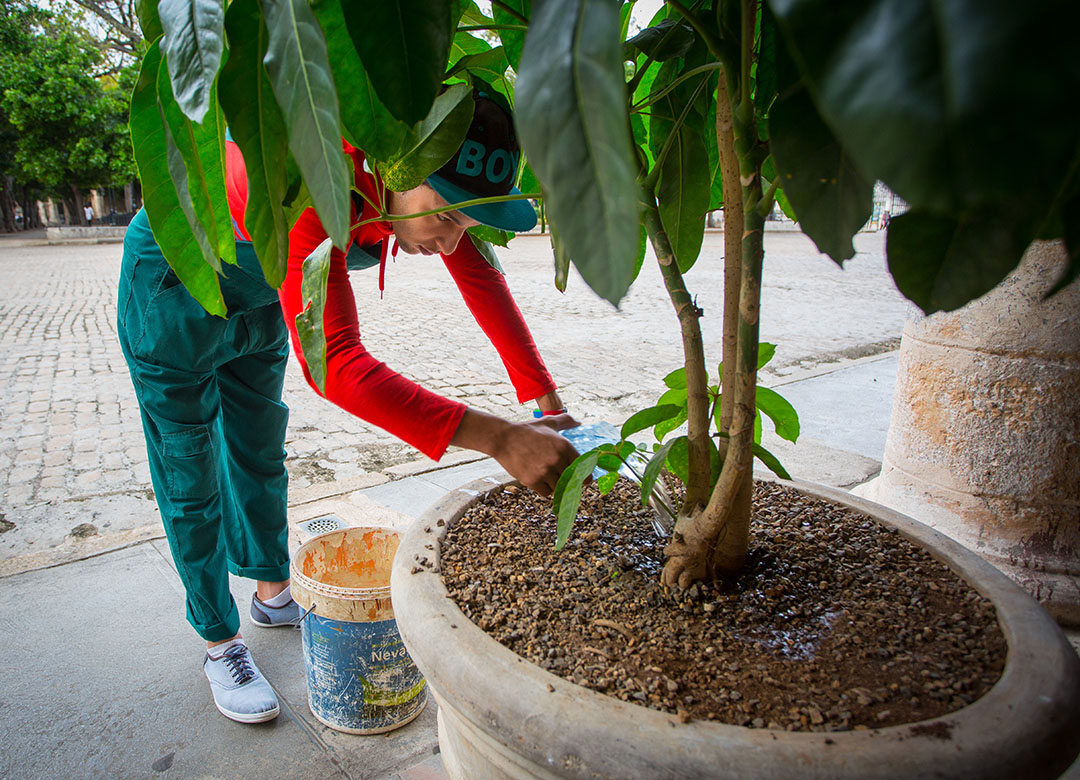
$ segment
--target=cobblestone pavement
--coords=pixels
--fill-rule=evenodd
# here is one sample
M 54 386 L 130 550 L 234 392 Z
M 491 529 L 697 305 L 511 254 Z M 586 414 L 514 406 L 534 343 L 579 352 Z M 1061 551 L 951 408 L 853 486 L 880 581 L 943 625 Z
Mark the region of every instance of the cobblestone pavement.
M 0 239 L 0 360 L 4 390 L 0 418 L 0 560 L 37 555 L 41 564 L 61 561 L 72 549 L 138 539 L 160 528 L 151 490 L 137 406 L 116 337 L 115 294 L 121 244 L 49 246 Z M 543 236 L 522 236 L 500 254 L 510 284 L 570 410 L 580 421 L 619 420 L 657 398 L 665 375 L 680 363 L 679 331 L 654 262 L 647 261 L 640 278 L 618 311 L 594 295 L 575 274 L 565 295 L 553 288 L 550 246 Z M 895 349 L 905 320 L 913 310 L 897 293 L 883 266 L 883 233 L 860 234 L 855 241 L 859 254 L 841 270 L 798 233 L 771 232 L 767 234 L 761 332 L 763 340 L 779 344 L 778 354 L 761 379 L 765 385 L 833 361 Z M 439 260 L 401 255 L 388 270 L 385 297 L 379 299 L 375 272 L 353 274 L 365 345 L 383 361 L 434 390 L 500 415 L 527 420 L 532 409 L 518 404 L 498 357 L 468 313 Z M 291 361 L 284 394 L 291 411 L 288 449 L 291 491 L 385 472 L 388 468 L 420 458 L 418 452 L 319 398 L 306 386 L 296 363 Z M 715 367 L 721 357 L 722 233 L 710 232 L 688 285 L 706 314 L 702 324 L 708 362 Z

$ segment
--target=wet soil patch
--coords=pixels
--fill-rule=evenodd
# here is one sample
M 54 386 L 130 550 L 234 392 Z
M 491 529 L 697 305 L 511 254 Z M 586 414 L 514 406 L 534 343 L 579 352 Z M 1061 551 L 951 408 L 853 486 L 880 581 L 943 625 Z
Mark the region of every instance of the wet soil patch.
M 473 622 L 511 650 L 564 679 L 618 698 L 689 719 L 709 719 L 737 725 L 795 731 L 842 731 L 932 720 L 973 702 L 995 684 L 1004 666 L 1006 647 L 992 604 L 927 553 L 865 515 L 769 482 L 756 484 L 750 558 L 739 577 L 678 592 L 664 589 L 659 581 L 664 541 L 657 537 L 634 484 L 621 483 L 606 497 L 587 487 L 571 539 L 561 553 L 554 552 L 555 522 L 548 501 L 523 488 L 510 487 L 491 494 L 452 526 L 442 547 L 442 575 L 452 598 Z

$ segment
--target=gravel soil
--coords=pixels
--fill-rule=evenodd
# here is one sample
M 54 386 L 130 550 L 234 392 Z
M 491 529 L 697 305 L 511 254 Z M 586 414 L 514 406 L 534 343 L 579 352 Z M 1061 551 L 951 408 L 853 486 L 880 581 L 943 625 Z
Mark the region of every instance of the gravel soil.
M 742 726 L 799 731 L 837 731 L 881 727 L 934 719 L 973 702 L 998 681 L 1007 651 L 992 605 L 942 564 L 903 537 L 862 514 L 773 483 L 756 484 L 749 562 L 738 577 L 678 592 L 660 586 L 664 542 L 654 532 L 635 485 L 622 481 L 607 497 L 587 486 L 570 541 L 561 553 L 554 550 L 555 522 L 548 500 L 515 485 L 492 493 L 451 527 L 441 550 L 443 581 L 465 615 L 506 647 L 558 676 L 612 696 L 688 719 L 709 719 Z M 948 739 L 946 723 L 918 727 Z

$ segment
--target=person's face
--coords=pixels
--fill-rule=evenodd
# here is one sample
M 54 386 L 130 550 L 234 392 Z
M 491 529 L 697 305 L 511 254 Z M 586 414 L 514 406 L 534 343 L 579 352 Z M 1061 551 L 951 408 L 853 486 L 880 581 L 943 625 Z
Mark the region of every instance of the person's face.
M 449 254 L 453 252 L 466 229 L 480 224 L 459 211 L 451 211 L 412 219 L 391 221 L 400 249 L 409 254 Z M 415 189 L 404 192 L 390 192 L 388 205 L 392 214 L 404 215 L 447 207 L 447 202 L 432 188 L 425 184 Z

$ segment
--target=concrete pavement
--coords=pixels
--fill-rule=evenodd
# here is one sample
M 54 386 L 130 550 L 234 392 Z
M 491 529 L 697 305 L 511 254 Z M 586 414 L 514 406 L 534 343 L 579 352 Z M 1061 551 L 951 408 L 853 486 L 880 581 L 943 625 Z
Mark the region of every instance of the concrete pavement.
M 150 489 L 137 412 L 115 336 L 115 285 L 120 246 L 9 246 L 0 241 L 0 358 L 5 386 L 0 413 L 0 578 L 0 614 L 5 640 L 0 647 L 0 777 L 342 778 L 441 778 L 432 705 L 413 723 L 386 736 L 351 737 L 321 726 L 307 708 L 299 633 L 250 627 L 245 616 L 252 584 L 233 580 L 244 636 L 283 704 L 281 717 L 264 726 L 240 726 L 215 713 L 200 667 L 203 644 L 184 621 L 183 594 L 160 529 Z M 909 308 L 886 277 L 879 234 L 858 235 L 859 255 L 841 272 L 798 233 L 768 235 L 761 337 L 780 346 L 762 381 L 793 401 L 802 418 L 803 436 L 795 448 L 766 435 L 766 443 L 796 476 L 848 488 L 874 475 L 884 447 L 899 336 Z M 663 376 L 679 364 L 678 330 L 654 266 L 650 263 L 618 313 L 573 278 L 565 296 L 553 289 L 547 239 L 528 235 L 501 256 L 512 287 L 569 407 L 580 421 L 620 421 L 661 393 Z M 405 525 L 447 489 L 498 469 L 492 461 L 458 450 L 437 464 L 323 401 L 305 386 L 294 363 L 288 375 L 291 543 L 299 544 L 307 521 L 335 517 L 349 524 Z M 431 388 L 491 412 L 526 419 L 531 410 L 518 406 L 497 357 L 465 310 L 438 261 L 401 256 L 388 275 L 386 298 L 379 300 L 373 273 L 354 277 L 365 343 L 373 353 Z M 721 233 L 708 233 L 701 263 L 687 279 L 707 315 L 702 325 L 710 362 L 719 362 Z

